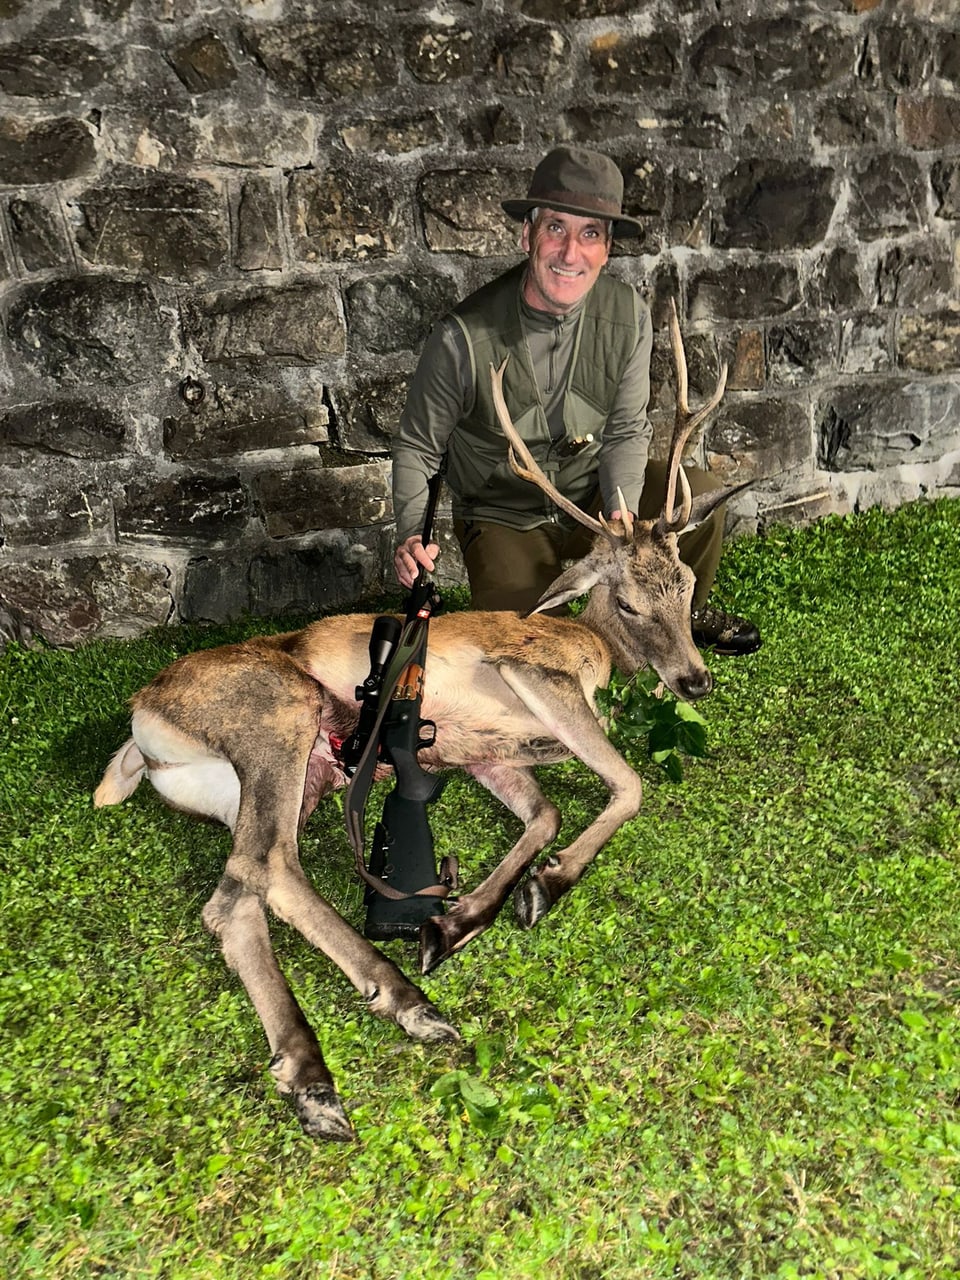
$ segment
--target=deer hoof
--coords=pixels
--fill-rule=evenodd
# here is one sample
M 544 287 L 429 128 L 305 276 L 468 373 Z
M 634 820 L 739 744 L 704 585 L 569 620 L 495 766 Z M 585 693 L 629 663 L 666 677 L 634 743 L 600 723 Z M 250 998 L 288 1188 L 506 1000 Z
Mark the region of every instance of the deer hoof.
M 426 1001 L 407 1010 L 398 1018 L 398 1024 L 410 1037 L 419 1041 L 428 1042 L 458 1041 L 460 1037 L 457 1031 L 439 1012 L 433 1005 Z
M 355 1133 L 336 1093 L 330 1086 L 319 1082 L 295 1091 L 292 1101 L 302 1128 L 308 1137 L 339 1142 L 355 1141 Z
M 521 928 L 526 930 L 532 928 L 550 909 L 552 902 L 548 892 L 536 876 L 532 876 L 516 887 L 514 894 L 514 903 L 517 920 Z
M 450 944 L 443 926 L 443 919 L 429 918 L 421 924 L 419 938 L 419 950 L 418 957 L 421 974 L 428 974 L 453 953 L 454 947 Z
M 487 927 L 480 918 L 459 909 L 443 917 L 430 917 L 420 926 L 419 961 L 421 974 L 429 973 L 450 956 L 461 950 Z

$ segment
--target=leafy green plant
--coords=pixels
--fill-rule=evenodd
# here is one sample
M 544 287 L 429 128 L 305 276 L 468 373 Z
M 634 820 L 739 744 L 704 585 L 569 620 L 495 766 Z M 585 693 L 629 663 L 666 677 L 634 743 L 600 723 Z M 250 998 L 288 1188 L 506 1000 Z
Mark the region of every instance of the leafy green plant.
M 601 713 L 609 719 L 608 737 L 628 756 L 645 743 L 648 756 L 665 771 L 671 781 L 680 782 L 683 777 L 682 754 L 700 758 L 707 754 L 706 720 L 692 704 L 677 699 L 667 690 L 661 688 L 659 678 L 651 668 L 644 668 L 628 678 L 615 672 L 608 686 L 597 691 L 596 700 Z

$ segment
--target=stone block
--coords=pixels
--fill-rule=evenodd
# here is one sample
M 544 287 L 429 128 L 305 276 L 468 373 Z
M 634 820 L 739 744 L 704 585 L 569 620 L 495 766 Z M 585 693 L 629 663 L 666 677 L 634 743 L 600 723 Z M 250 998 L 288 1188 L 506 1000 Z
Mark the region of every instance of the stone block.
M 636 0 L 520 0 L 519 12 L 528 18 L 545 21 L 575 21 L 608 17 L 632 15 L 636 10 Z
M 389 453 L 392 438 L 397 431 L 407 392 L 408 379 L 406 375 L 400 374 L 358 381 L 356 386 L 342 386 L 331 392 L 337 437 L 342 448 L 348 451 Z
M 83 39 L 66 37 L 56 40 L 34 40 L 0 45 L 0 91 L 10 96 L 37 99 L 59 98 L 71 94 L 82 94 L 100 84 L 106 75 L 108 63 L 96 46 Z
M 705 432 L 705 446 L 708 469 L 729 485 L 750 479 L 764 480 L 801 467 L 809 461 L 811 439 L 809 422 L 805 409 L 791 400 L 750 400 L 724 402 Z
M 391 115 L 386 118 L 368 116 L 339 126 L 339 137 L 348 151 L 355 154 L 385 153 L 391 155 L 398 155 L 426 148 L 438 147 L 442 142 L 444 135 L 440 119 L 434 111 L 424 111 L 419 113 Z
M 290 98 L 330 101 L 363 94 L 374 94 L 398 83 L 397 56 L 392 41 L 385 29 L 344 18 L 328 21 L 287 21 L 278 25 L 245 24 L 239 31 L 242 47 L 259 65 L 275 91 Z
M 337 261 L 379 258 L 393 252 L 401 213 L 398 195 L 383 181 L 377 181 L 367 168 L 355 165 L 325 172 L 297 171 L 290 176 L 287 187 L 287 201 L 290 230 L 297 258 L 309 262 L 325 259 Z
M 474 73 L 476 40 L 472 30 L 453 27 L 431 25 L 417 27 L 405 33 L 404 52 L 406 65 L 416 80 L 425 84 L 440 84 L 460 80 Z
M 764 316 L 777 316 L 789 311 L 799 303 L 801 294 L 796 264 L 769 260 L 762 263 L 735 261 L 727 262 L 716 268 L 691 267 L 688 289 L 687 318 L 693 322 L 719 320 L 751 320 Z
M 19 492 L 6 489 L 0 496 L 0 520 L 4 533 L 4 544 L 9 550 L 29 546 L 53 546 L 59 543 L 98 539 L 102 542 L 112 541 L 113 513 L 112 502 L 93 487 L 76 487 L 76 479 L 66 472 L 62 464 L 55 468 L 57 475 L 54 485 L 57 495 L 57 503 L 51 503 L 43 481 Z M 54 470 L 48 461 L 45 470 L 49 473 Z
M 868 297 L 861 283 L 860 272 L 860 260 L 857 253 L 839 244 L 828 250 L 812 263 L 806 289 L 808 303 L 816 309 L 831 312 L 842 312 L 862 307 L 874 300 Z
M 941 310 L 932 314 L 906 314 L 899 318 L 897 329 L 897 342 L 898 362 L 901 367 L 926 374 L 937 374 L 960 371 L 960 310 Z
M 250 175 L 244 181 L 237 207 L 236 221 L 237 229 L 236 265 L 244 271 L 279 270 L 283 265 L 283 247 L 278 194 L 269 178 L 258 175 Z
M 880 85 L 885 89 L 898 93 L 906 90 L 917 89 L 925 83 L 931 74 L 933 62 L 933 50 L 928 32 L 915 24 L 899 22 L 895 25 L 875 27 L 872 34 L 876 51 L 875 73 Z
M 166 624 L 174 610 L 169 571 L 164 565 L 114 554 L 96 554 L 66 558 L 60 557 L 14 563 L 5 566 L 0 596 L 0 610 L 14 617 L 19 635 L 40 639 L 51 646 L 73 646 L 102 637 L 136 637 L 151 627 Z
M 419 180 L 418 195 L 427 246 L 432 252 L 461 252 L 476 256 L 500 256 L 515 251 L 519 241 L 519 231 L 507 218 L 500 205 L 501 198 L 509 197 L 513 189 L 522 192 L 528 189 L 528 178 L 518 176 L 513 179 L 494 170 L 456 170 L 430 170 Z
M 346 291 L 347 317 L 351 348 L 358 351 L 385 354 L 401 351 L 419 351 L 434 322 L 457 302 L 460 292 L 454 282 L 442 276 L 421 274 L 368 276 L 353 283 Z
M 736 103 L 739 126 L 731 131 L 739 134 L 744 142 L 753 147 L 761 146 L 764 150 L 777 151 L 794 142 L 796 135 L 796 121 L 794 108 L 791 103 L 780 101 L 758 101 L 754 94 L 750 94 L 749 101 Z
M 327 443 L 328 437 L 328 410 L 322 402 L 323 387 L 309 387 L 299 391 L 289 386 L 271 370 L 252 372 L 248 377 L 241 373 L 235 378 L 210 380 L 209 386 L 192 379 L 182 384 L 177 413 L 163 419 L 164 450 L 167 456 L 178 461 L 225 458 L 248 452 L 295 448 Z
M 251 108 L 232 102 L 228 105 L 213 105 L 203 113 L 189 118 L 190 127 L 178 144 L 174 135 L 174 147 L 182 155 L 200 164 L 291 169 L 312 165 L 316 154 L 317 116 L 301 110 L 284 110 L 270 103 Z
M 897 117 L 900 134 L 907 145 L 918 150 L 937 150 L 956 147 L 960 140 L 960 98 L 930 95 L 922 98 L 901 96 L 897 102 Z
M 519 115 L 512 108 L 501 103 L 483 105 L 467 111 L 459 123 L 460 136 L 469 148 L 501 147 L 519 144 L 524 138 L 524 125 Z
M 174 44 L 167 52 L 166 56 L 181 82 L 190 93 L 198 95 L 217 90 L 227 89 L 237 77 L 238 73 L 228 50 L 218 35 L 211 31 L 205 31 L 188 40 Z
M 20 186 L 52 183 L 82 177 L 94 169 L 96 162 L 96 148 L 92 127 L 80 120 L 67 117 L 38 120 L 7 116 L 0 119 L 0 173 L 5 184 Z
M 168 173 L 196 165 L 220 165 L 241 168 L 262 167 L 292 169 L 311 165 L 316 153 L 317 118 L 306 111 L 284 110 L 272 103 L 252 108 L 232 100 L 227 104 L 204 101 L 204 110 L 195 113 L 167 106 L 146 113 L 136 105 L 111 114 L 111 143 L 119 161 L 148 170 Z
M 313 364 L 327 356 L 344 354 L 345 339 L 336 293 L 327 281 L 318 281 L 284 287 L 223 291 L 201 295 L 182 304 L 185 329 L 206 361 L 268 360 L 278 364 L 302 365 Z
M 960 31 L 942 30 L 934 35 L 936 72 L 940 79 L 955 89 L 960 89 Z
M 823 241 L 836 205 L 833 191 L 834 171 L 831 167 L 809 165 L 801 161 L 790 161 L 750 159 L 742 162 L 722 181 L 720 193 L 724 203 L 722 223 L 715 233 L 715 243 L 722 248 L 751 248 L 767 252 L 815 246 Z
M 686 148 L 705 151 L 716 151 L 724 147 L 731 132 L 726 116 L 695 101 L 681 101 L 649 107 L 638 106 L 633 120 L 619 107 L 611 108 L 605 113 L 592 106 L 588 108 L 571 108 L 564 115 L 565 121 L 576 122 L 576 131 L 568 135 L 568 139 L 580 140 L 602 148 L 604 139 L 622 132 L 634 135 L 639 132 L 650 145 L 659 148 Z
M 37 468 L 41 457 L 104 460 L 119 457 L 124 451 L 125 423 L 108 409 L 92 401 L 70 399 L 20 404 L 0 410 L 0 462 L 7 465 L 27 462 Z
M 624 173 L 624 209 L 644 222 L 644 230 L 639 239 L 630 238 L 616 243 L 616 253 L 623 254 L 654 252 L 667 239 L 668 233 L 664 217 L 668 204 L 667 194 L 671 181 L 662 163 L 645 156 L 637 156 L 621 162 L 620 166 Z M 698 203 L 695 195 L 690 202 L 696 208 Z M 696 214 L 690 214 L 691 221 Z
M 649 36 L 608 30 L 590 41 L 588 53 L 594 89 L 603 94 L 620 96 L 649 95 L 659 92 L 671 92 L 680 76 L 679 39 L 673 31 Z
M 877 264 L 877 298 L 882 307 L 906 307 L 927 306 L 938 298 L 946 302 L 954 293 L 954 269 L 949 250 L 936 241 L 925 239 L 915 244 L 897 244 L 882 255 Z
M 851 179 L 849 223 L 862 240 L 873 240 L 927 229 L 925 210 L 916 199 L 916 192 L 924 188 L 924 178 L 915 162 L 911 158 L 892 154 L 880 154 L 857 166 Z
M 666 233 L 666 245 L 682 245 L 689 248 L 707 248 L 711 238 L 712 222 L 710 196 L 706 179 L 696 170 L 683 171 L 676 168 L 669 178 L 669 216 Z M 663 223 L 661 218 L 651 228 L 651 234 Z M 639 242 L 645 246 L 647 237 Z
M 826 489 L 778 499 L 768 505 L 761 499 L 757 514 L 757 528 L 759 533 L 766 533 L 775 526 L 792 525 L 806 525 L 831 514 L 845 514 L 848 509 L 844 503 L 838 503 L 837 497 L 832 490 Z
M 881 469 L 906 462 L 934 460 L 956 445 L 956 423 L 960 417 L 960 386 L 953 382 L 924 383 L 890 379 L 883 379 L 833 387 L 821 397 L 816 407 L 817 463 L 822 469 L 836 472 Z
M 570 47 L 568 41 L 555 26 L 525 25 L 517 28 L 503 28 L 494 40 L 491 76 L 502 81 L 503 92 L 525 96 L 538 96 L 557 88 L 570 70 Z
M 950 160 L 942 160 L 934 163 L 931 168 L 931 185 L 937 201 L 936 213 L 938 217 L 949 219 L 960 219 L 960 161 Z
M 94 266 L 111 266 L 133 272 L 144 271 L 163 278 L 189 280 L 220 272 L 229 260 L 229 224 L 223 191 L 207 182 L 159 175 L 122 171 L 112 174 L 106 182 L 83 190 L 69 205 L 76 221 L 75 236 L 80 253 Z
M 690 65 L 698 82 L 709 89 L 733 84 L 741 89 L 757 85 L 768 91 L 773 87 L 800 91 L 824 88 L 847 77 L 855 61 L 854 35 L 829 25 L 808 25 L 791 17 L 712 25 L 696 40 L 690 52 Z
M 49 198 L 13 197 L 8 207 L 12 243 L 26 273 L 55 269 L 71 260 L 72 253 L 64 220 L 58 205 Z
M 190 474 L 179 477 L 147 477 L 127 482 L 116 502 L 117 531 L 120 542 L 151 541 L 222 544 L 233 541 L 242 533 L 251 514 L 246 494 L 237 476 Z
M 60 385 L 141 385 L 144 379 L 167 367 L 178 351 L 177 320 L 170 307 L 162 306 L 154 290 L 144 283 L 99 276 L 72 278 L 23 285 L 8 311 L 7 334 L 12 348 L 29 370 Z
M 375 529 L 347 533 L 335 530 L 320 536 L 313 546 L 298 549 L 268 550 L 246 555 L 196 557 L 188 562 L 180 615 L 185 622 L 222 623 L 244 615 L 301 618 L 315 614 L 348 609 L 383 589 L 383 558 L 382 537 Z
M 819 102 L 815 107 L 812 128 L 814 138 L 825 147 L 852 150 L 875 147 L 888 143 L 892 138 L 892 125 L 888 118 L 886 100 L 878 100 L 872 96 L 841 95 Z
M 721 362 L 727 365 L 727 396 L 732 391 L 761 389 L 764 383 L 763 335 L 759 330 L 732 328 L 717 334 L 685 334 L 684 347 L 688 371 L 689 396 L 691 405 L 709 398 L 716 388 Z M 673 356 L 667 331 L 661 330 L 656 333 L 651 364 L 651 400 L 672 413 L 675 404 L 675 377 Z
M 260 473 L 256 481 L 255 491 L 267 535 L 273 539 L 327 529 L 358 528 L 390 519 L 392 513 L 389 464 L 383 460 L 352 466 L 323 466 Z
M 891 325 L 888 316 L 868 313 L 849 317 L 841 322 L 839 358 L 840 372 L 852 374 L 884 372 L 890 370 L 893 364 L 890 335 Z
M 797 386 L 820 378 L 836 369 L 838 340 L 835 324 L 829 320 L 805 320 L 797 319 L 785 324 L 770 325 L 767 335 L 767 372 L 771 382 L 776 385 Z

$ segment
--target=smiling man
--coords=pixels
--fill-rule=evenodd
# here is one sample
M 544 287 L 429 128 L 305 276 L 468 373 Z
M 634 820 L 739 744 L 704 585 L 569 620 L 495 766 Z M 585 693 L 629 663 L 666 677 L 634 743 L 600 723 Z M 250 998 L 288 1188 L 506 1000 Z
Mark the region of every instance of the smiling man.
M 421 542 L 428 478 L 444 463 L 453 498 L 454 526 L 466 564 L 474 609 L 528 610 L 560 572 L 563 561 L 585 554 L 590 545 L 585 530 L 558 511 L 537 487 L 513 475 L 493 404 L 488 367 L 509 357 L 504 376 L 504 395 L 514 423 L 554 485 L 585 512 L 618 516 L 618 488 L 632 513 L 646 519 L 660 514 L 666 468 L 647 458 L 651 431 L 647 416 L 652 329 L 649 309 L 632 287 L 604 273 L 613 238 L 638 236 L 642 224 L 622 212 L 623 177 L 609 157 L 586 149 L 561 147 L 550 152 L 535 169 L 526 198 L 503 201 L 504 212 L 522 224 L 520 243 L 526 259 L 461 301 L 431 332 L 410 385 L 393 451 L 394 506 L 399 540 L 394 562 L 399 582 L 410 587 L 421 565 L 432 570 L 438 547 Z M 680 555 L 697 576 L 692 623 L 696 643 L 720 653 L 745 654 L 760 647 L 759 632 L 749 621 L 706 604 L 722 547 L 722 516 L 718 514 L 679 539 Z M 685 469 L 694 495 L 719 484 L 705 472 Z

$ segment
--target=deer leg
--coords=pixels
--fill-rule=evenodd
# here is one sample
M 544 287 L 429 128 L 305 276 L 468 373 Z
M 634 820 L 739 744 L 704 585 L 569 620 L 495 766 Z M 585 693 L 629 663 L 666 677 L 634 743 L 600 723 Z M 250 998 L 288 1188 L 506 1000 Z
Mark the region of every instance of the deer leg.
M 419 956 L 421 972 L 428 973 L 482 932 L 494 921 L 507 897 L 517 884 L 537 854 L 555 838 L 560 826 L 559 811 L 542 793 L 531 768 L 502 765 L 477 764 L 466 767 L 468 771 L 525 824 L 523 834 L 498 867 L 470 893 L 459 898 L 445 915 L 432 917 L 424 922 L 420 931 Z
M 315 1035 L 278 966 L 272 947 L 262 901 L 231 876 L 225 874 L 203 912 L 204 925 L 219 939 L 227 965 L 237 973 L 263 1025 L 272 1054 L 270 1069 L 280 1095 L 291 1102 L 307 1136 L 338 1141 L 350 1141 L 355 1135 L 342 1106 Z
M 529 666 L 504 662 L 500 667 L 501 675 L 548 731 L 603 780 L 609 791 L 609 801 L 598 817 L 567 848 L 551 855 L 533 875 L 517 886 L 514 895 L 517 918 L 522 928 L 531 928 L 576 881 L 609 838 L 639 811 L 642 797 L 642 781 L 610 743 L 576 681 Z
M 292 663 L 277 662 L 239 667 L 234 681 L 229 668 L 221 671 L 215 697 L 197 699 L 192 708 L 192 732 L 199 742 L 213 744 L 218 757 L 232 766 L 238 801 L 229 816 L 234 842 L 221 883 L 204 912 L 205 925 L 220 938 L 227 963 L 238 973 L 264 1026 L 273 1056 L 271 1067 L 280 1092 L 292 1098 L 306 1132 L 341 1139 L 351 1135 L 316 1038 L 280 971 L 270 943 L 265 912 L 267 907 L 327 955 L 362 994 L 373 1012 L 396 1022 L 406 1033 L 419 1040 L 457 1039 L 457 1033 L 397 967 L 357 933 L 314 889 L 300 867 L 298 837 L 302 814 L 335 781 L 333 767 L 311 758 L 321 717 L 319 686 Z M 164 777 L 186 779 L 191 767 L 168 757 Z M 308 763 L 314 768 L 308 784 Z M 164 710 L 154 704 L 155 716 Z

